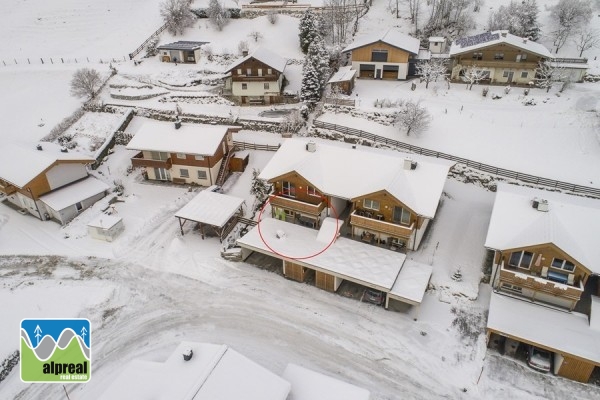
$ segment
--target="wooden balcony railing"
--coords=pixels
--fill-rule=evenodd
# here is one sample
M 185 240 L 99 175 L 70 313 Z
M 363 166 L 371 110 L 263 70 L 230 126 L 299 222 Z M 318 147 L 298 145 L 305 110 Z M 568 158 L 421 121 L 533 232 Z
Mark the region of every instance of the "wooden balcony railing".
M 170 169 L 172 164 L 170 157 L 166 160 L 156 160 L 143 158 L 143 153 L 141 152 L 131 158 L 132 166 L 135 167 L 142 167 L 161 168 Z
M 295 211 L 312 215 L 318 215 L 325 208 L 326 204 L 323 200 L 318 204 L 312 204 L 281 196 L 271 195 L 270 198 L 270 204 L 273 206 L 277 206 Z
M 8 184 L 4 185 L 0 184 L 0 192 L 2 192 L 8 195 L 15 193 L 17 190 L 18 189 L 14 186 L 10 184 Z
M 364 216 L 357 215 L 355 210 L 351 215 L 350 225 L 379 232 L 388 234 L 396 237 L 407 238 L 413 233 L 414 227 L 414 223 L 409 227 Z
M 274 82 L 278 80 L 278 77 L 275 75 L 264 75 L 260 76 L 256 75 L 247 76 L 245 75 L 233 75 L 232 77 L 232 81 L 237 82 L 242 82 L 263 81 Z
M 524 273 L 507 269 L 502 264 L 500 271 L 500 282 L 510 284 L 527 289 L 548 294 L 565 299 L 577 301 L 579 300 L 584 289 L 581 282 L 574 286 L 556 282 L 537 276 L 528 275 Z
M 490 68 L 488 67 L 497 68 L 505 68 L 528 69 L 534 69 L 537 67 L 537 63 L 529 62 L 521 62 L 501 60 L 493 60 L 486 61 L 482 60 L 462 59 L 457 62 L 465 67 L 473 66 L 474 65 L 479 67 Z

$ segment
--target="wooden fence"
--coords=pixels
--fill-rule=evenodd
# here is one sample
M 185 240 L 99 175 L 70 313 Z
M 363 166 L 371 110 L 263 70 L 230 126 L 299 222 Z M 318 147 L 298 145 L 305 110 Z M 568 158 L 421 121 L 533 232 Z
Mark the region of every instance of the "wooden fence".
M 312 123 L 314 127 L 337 131 L 342 133 L 367 139 L 379 143 L 406 150 L 413 153 L 439 158 L 445 159 L 463 164 L 474 169 L 499 176 L 513 179 L 528 183 L 584 194 L 600 197 L 600 188 L 589 187 L 561 181 L 554 180 L 497 167 L 487 164 L 455 156 L 449 154 L 412 145 L 392 139 L 387 138 L 344 126 L 333 124 L 316 120 Z
M 147 44 L 161 33 L 167 28 L 167 24 L 165 23 L 160 27 L 152 34 L 137 48 L 131 53 L 129 54 L 129 58 L 132 59 L 136 56 L 144 49 Z
M 71 64 L 97 63 L 102 64 L 117 63 L 127 61 L 126 56 L 123 56 L 111 58 L 102 58 L 86 57 L 80 56 L 82 57 L 53 57 L 25 58 L 21 59 L 13 58 L 9 60 L 2 60 L 3 66 L 24 65 L 38 65 Z
M 353 99 L 346 99 L 338 98 L 326 97 L 324 101 L 327 104 L 342 106 L 346 106 L 355 107 L 355 100 Z
M 246 150 L 250 149 L 254 150 L 275 151 L 279 149 L 280 145 L 275 146 L 273 145 L 266 145 L 251 143 L 244 142 L 238 141 L 234 141 L 234 146 L 235 146 L 240 150 Z

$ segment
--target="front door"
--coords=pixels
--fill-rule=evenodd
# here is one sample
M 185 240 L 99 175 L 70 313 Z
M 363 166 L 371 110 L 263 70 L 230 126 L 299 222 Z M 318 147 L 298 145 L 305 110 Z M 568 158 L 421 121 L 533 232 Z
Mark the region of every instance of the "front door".
M 511 70 L 508 74 L 507 82 L 510 83 L 512 82 L 514 76 L 514 72 L 512 71 Z

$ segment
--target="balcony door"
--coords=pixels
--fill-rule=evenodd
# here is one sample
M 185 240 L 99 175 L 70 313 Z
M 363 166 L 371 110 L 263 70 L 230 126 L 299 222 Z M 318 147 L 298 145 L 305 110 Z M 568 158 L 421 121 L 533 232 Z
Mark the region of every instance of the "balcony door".
M 160 180 L 167 181 L 165 180 L 170 180 L 169 174 L 167 170 L 164 168 L 154 168 L 155 178 L 155 179 Z
M 393 210 L 393 220 L 395 223 L 399 223 L 405 225 L 409 225 L 410 221 L 410 212 L 407 210 L 401 207 L 395 206 Z

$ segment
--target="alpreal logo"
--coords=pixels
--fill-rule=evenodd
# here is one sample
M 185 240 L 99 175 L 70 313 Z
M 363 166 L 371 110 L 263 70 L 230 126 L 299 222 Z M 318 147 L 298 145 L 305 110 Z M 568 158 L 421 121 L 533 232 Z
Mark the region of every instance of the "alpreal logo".
M 79 383 L 89 381 L 91 377 L 91 328 L 90 321 L 86 319 L 22 319 L 20 329 L 20 339 L 21 343 L 20 364 L 21 381 L 26 382 L 75 382 Z

